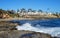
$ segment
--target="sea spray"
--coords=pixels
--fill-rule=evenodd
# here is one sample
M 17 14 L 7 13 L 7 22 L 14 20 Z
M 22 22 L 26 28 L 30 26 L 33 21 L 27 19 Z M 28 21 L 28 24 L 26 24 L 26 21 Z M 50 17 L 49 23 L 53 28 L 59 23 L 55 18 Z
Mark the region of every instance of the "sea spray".
M 24 24 L 20 26 L 15 27 L 19 30 L 25 30 L 34 31 L 39 32 L 39 31 L 39 29 L 35 27 L 31 26 L 31 24 L 27 23 Z M 42 31 L 40 31 L 40 32 L 44 32 Z
M 30 23 L 26 23 L 20 26 L 15 27 L 19 30 L 26 30 L 38 32 L 47 33 L 52 35 L 53 36 L 58 36 L 56 35 L 60 34 L 60 27 L 52 27 L 48 28 L 39 26 L 41 25 L 36 25 L 37 27 L 30 26 L 32 25 Z M 41 28 L 38 28 L 39 27 Z

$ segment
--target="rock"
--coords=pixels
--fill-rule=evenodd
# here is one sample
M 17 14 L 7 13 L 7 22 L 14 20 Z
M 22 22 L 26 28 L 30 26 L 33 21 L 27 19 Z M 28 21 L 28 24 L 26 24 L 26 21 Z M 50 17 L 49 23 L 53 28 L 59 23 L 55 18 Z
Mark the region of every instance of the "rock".
M 35 32 L 29 31 L 24 31 L 20 30 L 22 31 L 14 30 L 12 31 L 1 31 L 0 34 L 0 38 L 51 38 L 51 35 L 46 34 L 42 33 Z
M 60 37 L 54 36 L 54 37 L 51 38 L 60 38 Z
M 16 30 L 16 28 L 15 27 L 19 24 L 15 23 L 11 23 L 6 21 L 0 21 L 0 31 L 4 31 L 11 30 Z

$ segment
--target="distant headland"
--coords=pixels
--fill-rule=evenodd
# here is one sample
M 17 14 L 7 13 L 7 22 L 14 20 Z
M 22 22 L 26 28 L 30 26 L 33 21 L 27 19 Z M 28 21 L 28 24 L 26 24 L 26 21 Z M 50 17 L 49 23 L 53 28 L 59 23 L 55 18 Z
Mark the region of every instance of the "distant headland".
M 27 10 L 23 8 L 20 10 L 18 9 L 17 11 L 13 10 L 6 10 L 0 9 L 0 19 L 11 19 L 9 20 L 14 19 L 20 20 L 19 19 L 21 20 L 22 18 L 23 20 L 26 19 L 32 20 L 33 19 L 45 19 L 56 18 L 60 18 L 60 13 L 57 12 L 53 13 L 49 12 L 45 12 L 40 9 L 38 11 L 30 9 Z

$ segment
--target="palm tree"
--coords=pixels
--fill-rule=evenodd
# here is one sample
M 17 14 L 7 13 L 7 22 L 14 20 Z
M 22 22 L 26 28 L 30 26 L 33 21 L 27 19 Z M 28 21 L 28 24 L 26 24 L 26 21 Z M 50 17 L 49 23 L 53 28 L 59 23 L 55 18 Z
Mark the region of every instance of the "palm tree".
M 53 15 L 57 16 L 58 17 L 59 17 L 59 13 L 57 12 L 56 11 Z
M 1 8 L 0 10 L 2 10 Z
M 25 8 L 22 8 L 20 12 L 23 13 L 21 12 L 25 13 L 26 13 L 26 12 Z
M 21 10 L 17 9 L 17 13 L 20 13 L 20 11 Z
M 50 10 L 50 8 L 47 8 L 47 12 L 46 12 L 47 14 Z
M 37 10 L 33 10 L 31 11 L 35 13 L 36 11 Z
M 17 9 L 17 12 L 19 12 L 19 9 Z
M 37 11 L 42 13 L 43 11 L 40 9 Z
M 28 9 L 28 12 L 32 12 L 32 9 Z
M 14 10 L 8 10 L 6 11 L 10 14 L 15 14 L 16 11 Z

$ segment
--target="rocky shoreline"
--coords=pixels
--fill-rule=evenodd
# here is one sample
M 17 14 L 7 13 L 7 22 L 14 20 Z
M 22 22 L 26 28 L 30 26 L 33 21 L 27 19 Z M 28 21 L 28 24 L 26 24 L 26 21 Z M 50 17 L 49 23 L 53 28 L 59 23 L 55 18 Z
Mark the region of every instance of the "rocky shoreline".
M 17 28 L 15 28 L 18 24 L 17 23 L 13 23 L 6 21 L 0 21 L 0 38 L 55 38 L 57 37 L 52 37 L 51 35 L 43 33 L 36 32 L 30 31 L 21 30 L 17 30 Z
M 0 38 L 4 38 L 2 37 L 7 38 L 51 38 L 51 36 L 47 34 L 34 32 L 30 31 L 24 31 L 20 30 L 22 31 L 14 30 L 12 31 L 1 31 L 0 34 Z

